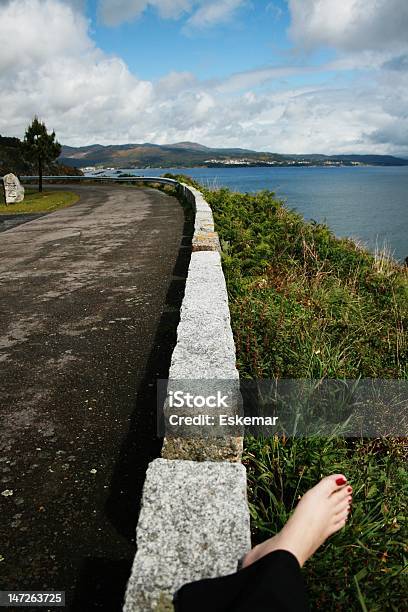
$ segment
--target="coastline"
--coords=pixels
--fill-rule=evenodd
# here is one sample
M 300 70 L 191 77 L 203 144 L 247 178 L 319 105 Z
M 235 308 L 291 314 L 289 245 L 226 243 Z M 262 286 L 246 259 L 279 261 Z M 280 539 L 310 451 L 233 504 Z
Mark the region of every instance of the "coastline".
M 364 244 L 373 252 L 381 250 L 384 246 L 393 253 L 394 259 L 403 261 L 408 253 L 407 237 L 408 233 L 408 222 L 406 194 L 408 190 L 408 167 L 382 166 L 336 167 L 334 172 L 327 172 L 328 166 L 304 167 L 209 168 L 196 166 L 188 168 L 159 168 L 127 169 L 107 173 L 112 177 L 125 178 L 124 174 L 139 176 L 158 176 L 168 174 L 185 174 L 209 189 L 225 187 L 240 193 L 257 193 L 263 190 L 272 191 L 290 207 L 301 213 L 305 219 L 328 224 L 338 237 L 351 237 Z

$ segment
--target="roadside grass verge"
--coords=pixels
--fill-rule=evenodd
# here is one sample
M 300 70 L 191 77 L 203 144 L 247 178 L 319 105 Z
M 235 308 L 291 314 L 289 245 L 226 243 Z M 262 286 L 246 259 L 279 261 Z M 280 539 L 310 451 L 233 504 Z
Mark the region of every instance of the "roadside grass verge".
M 30 189 L 26 189 L 25 198 L 23 202 L 12 204 L 6 206 L 4 198 L 4 193 L 1 193 L 0 202 L 0 215 L 5 214 L 9 215 L 16 214 L 47 213 L 70 206 L 79 200 L 79 196 L 73 192 L 57 191 L 45 191 L 41 193 Z
M 281 378 L 348 379 L 369 378 L 408 379 L 407 327 L 408 311 L 408 271 L 384 253 L 371 254 L 350 240 L 336 238 L 326 226 L 307 222 L 267 191 L 254 195 L 234 193 L 226 189 L 208 190 L 193 182 L 203 193 L 212 208 L 223 251 L 223 267 L 228 288 L 231 317 L 237 352 L 237 362 L 241 377 L 250 379 Z M 354 488 L 352 514 L 345 529 L 333 536 L 306 564 L 304 571 L 313 610 L 367 610 L 371 612 L 398 611 L 404 607 L 408 592 L 408 557 L 407 536 L 408 480 L 406 468 L 406 439 L 346 439 L 338 437 L 280 438 L 255 438 L 246 438 L 244 460 L 248 473 L 248 492 L 252 522 L 253 542 L 258 542 L 276 533 L 286 521 L 301 495 L 324 475 L 338 472 L 346 474 Z M 192 181 L 186 177 L 177 177 L 187 183 Z

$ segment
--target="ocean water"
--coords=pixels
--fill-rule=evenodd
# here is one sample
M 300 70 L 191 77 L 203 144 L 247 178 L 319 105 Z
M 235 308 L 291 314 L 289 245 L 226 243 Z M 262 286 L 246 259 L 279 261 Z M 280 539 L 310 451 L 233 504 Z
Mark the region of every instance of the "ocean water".
M 372 251 L 385 245 L 390 249 L 396 259 L 403 260 L 408 256 L 408 166 L 404 167 L 331 167 L 235 168 L 150 169 L 125 171 L 135 175 L 159 176 L 167 172 L 188 174 L 208 187 L 225 186 L 240 192 L 255 192 L 265 189 L 272 190 L 292 208 L 302 214 L 305 218 L 327 223 L 337 236 L 354 238 L 365 244 Z

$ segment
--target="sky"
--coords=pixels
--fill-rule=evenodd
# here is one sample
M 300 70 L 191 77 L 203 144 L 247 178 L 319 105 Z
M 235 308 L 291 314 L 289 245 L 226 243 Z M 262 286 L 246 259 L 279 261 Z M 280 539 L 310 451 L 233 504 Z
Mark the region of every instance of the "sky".
M 26 127 L 35 115 L 56 131 L 59 142 L 73 146 L 151 142 L 159 144 L 191 141 L 214 147 L 239 147 L 283 153 L 376 153 L 408 156 L 408 0 L 117 0 L 0 0 L 0 131 L 2 135 L 23 137 Z

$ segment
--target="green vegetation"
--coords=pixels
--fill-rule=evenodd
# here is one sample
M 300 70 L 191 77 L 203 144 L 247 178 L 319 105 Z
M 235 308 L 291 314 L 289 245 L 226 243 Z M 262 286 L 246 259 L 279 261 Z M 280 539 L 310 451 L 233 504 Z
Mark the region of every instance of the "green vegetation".
M 408 378 L 407 363 L 408 276 L 406 270 L 384 254 L 372 255 L 349 240 L 337 240 L 326 226 L 305 222 L 298 214 L 289 210 L 269 192 L 253 195 L 233 193 L 226 189 L 208 191 L 197 185 L 202 190 L 213 211 L 223 250 L 223 263 L 228 289 L 239 371 L 243 378 Z M 244 461 L 248 469 L 249 495 L 254 542 L 260 541 L 276 533 L 284 524 L 300 496 L 323 476 L 332 473 L 345 473 L 354 487 L 353 510 L 346 528 L 331 538 L 304 567 L 313 610 L 400 611 L 407 596 L 407 501 L 408 483 L 404 440 L 348 440 L 340 438 L 247 438 Z
M 394 440 L 368 441 L 348 441 L 337 438 L 331 439 L 252 439 L 246 441 L 245 463 L 248 469 L 249 497 L 253 533 L 256 541 L 261 541 L 279 531 L 285 523 L 300 497 L 323 476 L 332 473 L 345 473 L 353 486 L 353 510 L 346 527 L 328 540 L 306 564 L 303 570 L 313 610 L 334 611 L 358 610 L 374 612 L 401 611 L 407 596 L 407 501 L 408 479 L 400 444 Z
M 59 191 L 51 192 L 49 191 L 41 193 L 26 189 L 25 200 L 22 202 L 6 206 L 4 200 L 4 195 L 2 192 L 0 199 L 0 214 L 18 214 L 41 213 L 47 213 L 52 212 L 58 209 L 65 208 L 77 202 L 80 197 L 76 194 L 71 192 Z
M 35 175 L 39 172 L 35 160 L 29 158 L 22 142 L 18 138 L 4 137 L 0 136 L 0 177 L 11 172 L 18 175 Z M 82 172 L 73 167 L 64 166 L 63 164 L 57 162 L 55 163 L 47 163 L 44 167 L 44 172 L 50 175 L 82 175 Z
M 46 127 L 45 123 L 40 122 L 36 116 L 28 127 L 26 131 L 23 143 L 24 150 L 29 159 L 31 159 L 37 164 L 39 180 L 39 191 L 43 192 L 43 173 L 44 165 L 52 162 L 61 154 L 61 146 L 56 140 L 56 135 L 54 131 L 49 134 Z
M 394 261 L 381 254 L 375 257 L 347 239 L 337 240 L 326 226 L 315 223 L 305 223 L 300 215 L 287 209 L 268 191 L 257 195 L 237 194 L 224 189 L 205 194 L 213 210 L 224 253 L 223 263 L 231 301 L 231 311 L 238 354 L 238 364 L 242 376 L 262 378 L 282 377 L 295 378 L 355 378 L 359 377 L 408 378 L 407 353 L 408 283 L 406 271 Z

